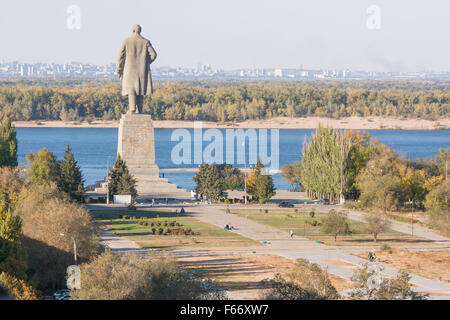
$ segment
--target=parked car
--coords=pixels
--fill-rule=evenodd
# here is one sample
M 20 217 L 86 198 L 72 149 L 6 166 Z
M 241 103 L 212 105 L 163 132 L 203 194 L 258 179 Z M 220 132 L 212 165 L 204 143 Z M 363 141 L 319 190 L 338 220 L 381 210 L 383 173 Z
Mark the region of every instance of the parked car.
M 331 204 L 330 203 L 329 199 L 325 198 L 322 198 L 319 202 L 319 204 L 327 205 Z
M 58 300 L 70 300 L 71 296 L 68 294 L 66 294 L 57 299 Z
M 68 300 L 70 297 L 70 291 L 67 289 L 64 289 L 56 291 L 53 295 L 54 300 Z
M 292 203 L 285 201 L 281 202 L 278 205 L 278 207 L 292 208 L 295 206 Z

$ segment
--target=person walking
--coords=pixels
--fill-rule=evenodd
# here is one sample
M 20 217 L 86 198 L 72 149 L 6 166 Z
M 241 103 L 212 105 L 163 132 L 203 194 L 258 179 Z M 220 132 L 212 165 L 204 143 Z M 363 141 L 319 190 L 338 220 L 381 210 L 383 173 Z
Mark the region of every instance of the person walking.
M 294 234 L 293 230 L 290 230 L 290 234 L 291 240 L 293 238 Z

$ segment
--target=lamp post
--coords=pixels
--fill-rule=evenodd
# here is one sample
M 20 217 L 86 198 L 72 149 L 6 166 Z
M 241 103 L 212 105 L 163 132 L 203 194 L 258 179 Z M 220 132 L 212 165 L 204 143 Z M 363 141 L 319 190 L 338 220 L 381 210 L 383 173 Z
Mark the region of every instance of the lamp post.
M 60 236 L 67 237 L 67 238 L 71 238 L 73 240 L 74 252 L 74 257 L 75 265 L 77 265 L 77 251 L 76 242 L 74 238 L 73 237 L 63 233 L 61 233 Z
M 244 141 L 242 142 L 242 146 L 244 149 L 244 164 L 245 168 L 244 173 L 245 171 L 244 184 L 244 203 L 246 206 L 247 202 L 247 175 L 246 158 L 245 142 L 245 138 L 244 136 Z
M 244 184 L 245 182 L 244 186 L 245 184 L 244 193 L 245 191 L 244 198 L 244 203 L 247 204 L 247 169 L 245 164 L 245 171 Z
M 107 188 L 106 199 L 106 204 L 109 205 L 109 160 L 110 156 L 107 156 L 107 169 L 106 184 Z

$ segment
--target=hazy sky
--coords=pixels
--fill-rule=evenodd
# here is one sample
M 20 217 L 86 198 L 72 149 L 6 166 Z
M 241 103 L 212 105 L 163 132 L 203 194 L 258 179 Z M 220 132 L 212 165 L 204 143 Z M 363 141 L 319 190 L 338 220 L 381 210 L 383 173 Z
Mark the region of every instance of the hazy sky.
M 131 25 L 138 23 L 143 27 L 142 35 L 150 40 L 159 55 L 155 66 L 171 66 L 194 67 L 198 62 L 228 69 L 249 67 L 312 68 L 343 68 L 385 71 L 450 71 L 450 0 L 444 0 L 270 0 L 160 0 L 41 0 L 35 1 L 15 0 L 2 2 L 0 9 L 0 61 L 43 62 L 54 62 L 61 63 L 73 61 L 100 64 L 115 62 L 123 39 L 131 34 Z M 381 10 L 381 29 L 371 30 L 365 25 L 369 16 L 366 11 L 370 5 L 377 5 Z M 81 10 L 81 29 L 70 30 L 66 24 L 69 15 L 66 9 L 71 5 L 78 5 Z

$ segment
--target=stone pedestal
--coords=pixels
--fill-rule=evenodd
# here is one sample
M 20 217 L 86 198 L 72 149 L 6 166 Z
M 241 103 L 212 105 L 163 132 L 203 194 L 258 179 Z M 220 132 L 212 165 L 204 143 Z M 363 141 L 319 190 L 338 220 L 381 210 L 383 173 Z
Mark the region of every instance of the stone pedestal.
M 130 172 L 137 181 L 137 190 L 139 195 L 159 197 L 172 197 L 180 192 L 187 191 L 178 188 L 175 184 L 169 183 L 167 179 L 159 177 L 159 169 L 155 162 L 155 150 L 154 129 L 150 115 L 140 114 L 124 114 L 120 121 L 118 137 L 118 153 L 125 162 Z
M 151 117 L 150 115 L 136 114 L 124 114 L 120 120 L 118 140 L 118 153 L 125 162 L 131 172 L 136 178 L 140 177 L 155 178 L 159 178 L 159 169 L 155 162 L 154 130 Z

